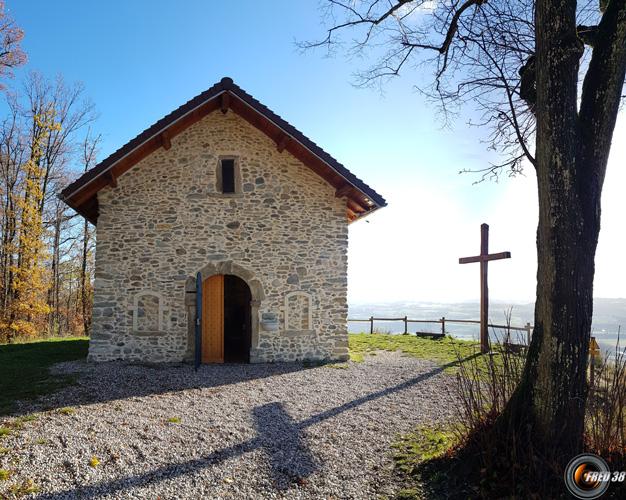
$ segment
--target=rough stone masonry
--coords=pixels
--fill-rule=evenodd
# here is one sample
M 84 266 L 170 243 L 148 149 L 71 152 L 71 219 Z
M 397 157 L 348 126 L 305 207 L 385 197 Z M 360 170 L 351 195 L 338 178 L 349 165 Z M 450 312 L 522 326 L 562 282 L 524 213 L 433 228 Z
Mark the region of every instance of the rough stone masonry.
M 251 362 L 347 359 L 347 261 L 348 225 L 345 201 L 335 196 L 335 189 L 287 151 L 279 152 L 271 139 L 235 113 L 213 112 L 172 139 L 170 149 L 158 149 L 118 178 L 116 187 L 108 186 L 98 192 L 99 207 L 93 317 L 89 359 L 99 361 L 121 359 L 154 362 L 178 362 L 192 358 L 194 350 L 195 274 L 202 271 L 203 279 L 214 274 L 233 274 L 245 280 L 252 291 L 252 343 L 250 357 Z M 235 159 L 237 188 L 234 194 L 222 194 L 218 189 L 217 166 L 222 158 Z M 277 314 L 279 330 L 265 332 L 260 321 L 263 313 Z

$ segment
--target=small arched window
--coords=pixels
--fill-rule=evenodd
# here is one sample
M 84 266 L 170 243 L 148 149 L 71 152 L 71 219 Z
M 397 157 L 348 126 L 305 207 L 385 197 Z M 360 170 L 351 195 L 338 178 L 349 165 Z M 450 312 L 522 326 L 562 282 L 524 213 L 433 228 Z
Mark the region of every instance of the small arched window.
M 312 298 L 309 293 L 302 291 L 295 291 L 287 294 L 285 298 L 285 329 L 289 331 L 300 331 L 312 329 Z
M 143 291 L 136 294 L 133 306 L 133 330 L 137 332 L 159 332 L 163 330 L 163 298 L 158 292 L 148 291 Z

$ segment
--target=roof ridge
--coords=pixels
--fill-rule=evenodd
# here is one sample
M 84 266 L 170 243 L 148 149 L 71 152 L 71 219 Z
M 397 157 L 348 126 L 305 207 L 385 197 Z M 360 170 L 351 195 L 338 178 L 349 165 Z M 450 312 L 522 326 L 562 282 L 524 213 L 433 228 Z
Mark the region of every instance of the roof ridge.
M 387 205 L 385 199 L 367 184 L 351 172 L 341 163 L 298 129 L 235 83 L 232 78 L 225 76 L 212 86 L 192 98 L 155 122 L 108 156 L 91 169 L 85 172 L 62 190 L 60 196 L 71 206 L 75 207 L 69 198 L 106 172 L 124 158 L 135 151 L 144 144 L 187 115 L 224 92 L 231 93 L 295 140 L 302 146 L 355 188 L 360 191 L 379 207 Z

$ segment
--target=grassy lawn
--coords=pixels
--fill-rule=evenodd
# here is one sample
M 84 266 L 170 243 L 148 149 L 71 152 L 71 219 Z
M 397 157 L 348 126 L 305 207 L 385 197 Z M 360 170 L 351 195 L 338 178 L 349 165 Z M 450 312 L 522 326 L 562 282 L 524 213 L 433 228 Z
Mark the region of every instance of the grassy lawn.
M 34 399 L 38 396 L 49 393 L 74 382 L 74 376 L 51 376 L 49 370 L 50 366 L 56 363 L 85 358 L 87 354 L 88 338 L 54 338 L 25 343 L 7 344 L 0 344 L 0 415 L 7 415 L 12 409 L 15 401 L 20 400 Z
M 479 350 L 479 343 L 455 339 L 449 336 L 434 339 L 419 337 L 412 335 L 399 335 L 361 333 L 359 334 L 349 334 L 349 340 L 350 356 L 352 360 L 358 362 L 363 361 L 365 355 L 375 355 L 377 351 L 400 351 L 405 354 L 415 357 L 434 361 L 441 365 L 446 366 L 445 371 L 453 373 L 458 365 L 458 357 L 465 359 L 476 355 Z

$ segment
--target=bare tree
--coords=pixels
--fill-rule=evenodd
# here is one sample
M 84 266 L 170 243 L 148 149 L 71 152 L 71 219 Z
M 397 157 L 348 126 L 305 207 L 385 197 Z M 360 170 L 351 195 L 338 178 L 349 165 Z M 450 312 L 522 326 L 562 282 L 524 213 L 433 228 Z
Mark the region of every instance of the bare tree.
M 504 154 L 502 163 L 487 167 L 487 172 L 497 172 L 502 166 L 516 173 L 526 160 L 536 169 L 539 189 L 538 264 L 535 327 L 522 381 L 493 429 L 507 434 L 502 447 L 530 446 L 527 459 L 533 454 L 562 464 L 582 449 L 584 410 L 587 394 L 586 369 L 591 324 L 594 260 L 600 225 L 600 198 L 626 71 L 626 1 L 620 0 L 402 0 L 324 1 L 329 28 L 321 40 L 303 44 L 304 48 L 326 47 L 330 50 L 345 42 L 341 36 L 350 32 L 349 51 L 366 51 L 376 62 L 357 77 L 359 84 L 370 85 L 415 66 L 430 65 L 435 71 L 430 85 L 418 80 L 418 88 L 439 103 L 445 112 L 461 104 L 471 104 L 483 114 L 481 124 L 490 130 L 490 146 Z
M 22 50 L 20 45 L 24 35 L 22 30 L 16 26 L 13 20 L 5 11 L 5 2 L 0 0 L 0 77 L 12 76 L 12 70 L 17 67 L 23 65 L 26 61 L 26 55 Z M 0 89 L 4 89 L 4 86 L 0 84 Z
M 14 99 L 9 98 L 9 115 L 2 123 L 0 127 L 0 185 L 2 197 L 2 223 L 0 229 L 2 236 L 0 250 L 0 265 L 2 277 L 0 285 L 2 294 L 0 304 L 2 310 L 6 310 L 9 304 L 12 279 L 12 273 L 17 245 L 18 209 L 17 204 L 19 193 L 21 193 L 23 177 L 22 165 L 25 163 L 28 152 L 27 142 L 20 122 L 19 111 Z
M 54 110 L 55 120 L 59 127 L 50 133 L 45 144 L 41 161 L 44 172 L 41 189 L 43 196 L 39 211 L 43 212 L 44 206 L 52 197 L 56 197 L 54 190 L 50 190 L 50 185 L 55 183 L 63 173 L 76 150 L 80 149 L 79 144 L 73 142 L 77 132 L 90 124 L 96 117 L 93 103 L 84 98 L 84 87 L 79 82 L 68 86 L 60 75 L 51 81 L 45 78 L 40 72 L 30 72 L 24 83 L 24 95 L 27 101 L 27 107 L 24 111 L 25 116 L 32 121 L 32 117 L 36 116 L 46 109 L 50 108 Z
M 85 335 L 89 334 L 91 322 L 91 301 L 93 296 L 91 283 L 89 278 L 88 267 L 89 263 L 92 258 L 94 246 L 94 238 L 93 229 L 85 218 L 83 222 L 80 279 L 80 293 L 83 324 L 83 330 Z M 84 166 L 84 171 L 90 170 L 96 163 L 96 158 L 98 146 L 101 140 L 101 134 L 92 138 L 89 132 L 85 138 L 82 147 L 82 162 Z

